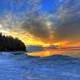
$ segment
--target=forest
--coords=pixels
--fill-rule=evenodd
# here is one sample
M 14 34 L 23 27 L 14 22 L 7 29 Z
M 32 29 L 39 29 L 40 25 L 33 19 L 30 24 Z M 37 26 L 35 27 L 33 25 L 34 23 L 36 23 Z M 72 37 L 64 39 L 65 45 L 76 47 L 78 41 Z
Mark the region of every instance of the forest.
M 0 34 L 0 51 L 26 51 L 26 47 L 24 43 L 20 40 L 18 38 L 14 38 L 11 36 L 6 36 L 1 33 Z

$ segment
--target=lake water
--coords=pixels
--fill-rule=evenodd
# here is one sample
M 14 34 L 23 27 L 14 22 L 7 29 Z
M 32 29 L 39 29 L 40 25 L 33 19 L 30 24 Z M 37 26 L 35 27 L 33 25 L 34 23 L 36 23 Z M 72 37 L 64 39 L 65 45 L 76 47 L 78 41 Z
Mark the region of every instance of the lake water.
M 24 54 L 16 55 L 15 55 L 8 53 L 1 53 L 0 56 L 0 80 L 80 80 L 80 58 L 76 58 L 65 56 L 60 55 L 56 55 L 49 57 L 42 58 L 38 57 L 30 57 Z

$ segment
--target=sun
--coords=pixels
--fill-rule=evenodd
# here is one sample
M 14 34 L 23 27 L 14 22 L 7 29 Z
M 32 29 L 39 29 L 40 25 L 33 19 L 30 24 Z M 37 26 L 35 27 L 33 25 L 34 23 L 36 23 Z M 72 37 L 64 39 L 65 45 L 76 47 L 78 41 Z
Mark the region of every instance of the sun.
M 1 29 L 3 27 L 1 23 L 0 26 Z
M 1 23 L 0 26 L 0 32 L 6 35 L 9 33 L 9 32 L 7 28 L 5 29 L 3 25 Z

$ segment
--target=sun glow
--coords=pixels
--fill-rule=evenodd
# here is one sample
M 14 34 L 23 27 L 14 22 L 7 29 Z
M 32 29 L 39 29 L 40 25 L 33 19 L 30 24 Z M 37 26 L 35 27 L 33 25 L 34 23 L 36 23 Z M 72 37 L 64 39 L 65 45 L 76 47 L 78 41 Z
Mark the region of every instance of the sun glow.
M 43 42 L 43 41 L 32 36 L 31 34 L 23 32 L 17 32 L 13 30 L 8 30 L 0 29 L 0 32 L 4 33 L 2 34 L 13 36 L 15 38 L 16 37 L 23 41 L 25 44 L 26 45 L 41 45 L 43 47 L 44 51 L 38 52 L 33 53 L 35 52 L 33 52 L 28 54 L 28 55 L 33 56 L 37 56 L 44 57 L 53 55 L 58 54 L 62 54 L 66 51 L 69 51 L 64 49 L 63 51 L 62 49 L 61 51 L 61 48 L 66 48 L 67 50 L 67 47 L 80 47 L 80 40 L 74 41 L 66 40 L 58 41 L 54 42 L 54 40 L 52 44 L 52 41 L 50 42 L 51 41 L 47 42 Z M 57 49 L 53 49 L 55 48 L 48 50 L 47 46 L 48 47 L 52 46 L 52 45 L 58 48 Z M 1 29 L 2 27 L 3 26 L 0 27 Z
M 60 47 L 73 46 L 80 46 L 80 41 L 79 40 L 77 41 L 63 40 L 59 41 L 55 41 L 51 42 L 53 41 L 50 42 L 50 39 L 47 43 L 47 41 L 45 42 L 40 39 L 33 37 L 31 34 L 23 32 L 17 32 L 13 30 L 8 30 L 0 29 L 0 33 L 1 32 L 6 35 L 10 35 L 14 37 L 15 38 L 16 37 L 23 41 L 26 45 L 42 45 L 43 47 L 47 47 L 51 45 L 57 46 Z
M 14 37 L 15 38 L 16 37 L 23 41 L 25 44 L 26 45 L 44 45 L 44 41 L 43 43 L 41 40 L 34 38 L 33 37 L 33 36 L 28 33 L 21 32 L 17 32 L 12 30 L 9 31 L 2 29 L 0 31 L 1 32 L 5 35 L 9 35 Z

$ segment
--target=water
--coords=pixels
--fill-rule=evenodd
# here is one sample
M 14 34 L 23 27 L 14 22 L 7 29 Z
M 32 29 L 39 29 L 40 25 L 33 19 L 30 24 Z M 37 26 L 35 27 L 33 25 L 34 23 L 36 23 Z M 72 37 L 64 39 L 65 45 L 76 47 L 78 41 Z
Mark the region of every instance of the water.
M 24 54 L 16 55 L 15 55 L 8 53 L 4 53 L 2 54 L 1 52 L 0 57 L 0 80 L 80 80 L 80 59 L 78 58 L 74 58 L 66 56 L 58 55 L 53 56 L 44 58 L 34 57 L 30 57 Z

